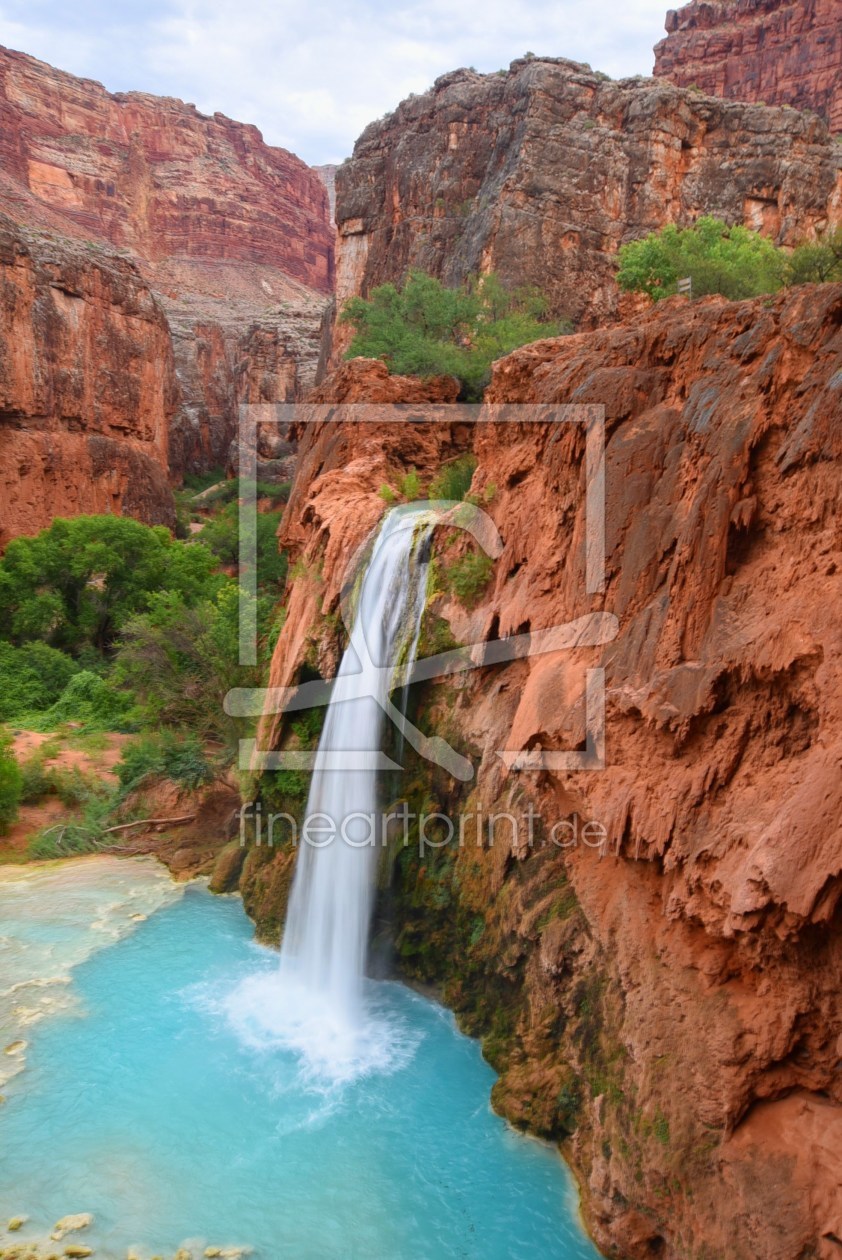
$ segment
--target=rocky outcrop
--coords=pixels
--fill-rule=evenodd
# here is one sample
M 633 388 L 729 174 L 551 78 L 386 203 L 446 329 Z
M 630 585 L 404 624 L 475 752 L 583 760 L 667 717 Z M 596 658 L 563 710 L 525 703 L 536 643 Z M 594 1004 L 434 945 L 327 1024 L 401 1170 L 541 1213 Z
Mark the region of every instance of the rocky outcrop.
M 145 286 L 171 333 L 165 360 L 175 364 L 175 393 L 169 411 L 164 470 L 177 480 L 187 471 L 226 464 L 241 402 L 293 401 L 313 382 L 319 353 L 321 313 L 333 283 L 333 230 L 328 220 L 328 194 L 320 178 L 293 154 L 265 145 L 257 129 L 216 114 L 209 118 L 183 102 L 136 93 L 110 94 L 101 85 L 66 74 L 22 54 L 0 48 L 0 211 L 21 228 L 21 240 L 38 237 L 58 266 L 74 269 L 81 255 L 112 273 L 133 273 L 135 287 Z M 81 465 L 75 480 L 77 511 L 101 506 L 100 490 L 86 496 L 87 471 Z M 124 343 L 125 370 L 146 351 L 140 340 L 133 349 Z M 77 425 L 96 433 L 97 417 L 82 410 Z M 3 523 L 14 531 L 27 528 L 25 511 Z M 35 345 L 17 354 L 43 358 L 45 347 Z M 142 418 L 127 411 L 123 420 L 127 432 Z M 123 362 L 107 356 L 108 371 L 123 372 Z M 43 510 L 31 517 L 33 529 L 44 517 Z M 40 336 L 37 320 L 30 330 Z
M 841 1238 L 842 1028 L 837 979 L 842 961 L 842 847 L 840 781 L 840 425 L 842 414 L 842 287 L 825 285 L 748 303 L 666 301 L 630 325 L 530 345 L 495 365 L 492 402 L 603 404 L 606 418 L 606 582 L 603 596 L 585 594 L 584 441 L 580 425 L 459 424 L 440 408 L 438 423 L 351 424 L 311 425 L 302 437 L 300 470 L 281 530 L 297 573 L 271 672 L 276 685 L 333 670 L 339 649 L 337 603 L 349 556 L 385 510 L 377 490 L 414 466 L 426 483 L 454 453 L 471 445 L 478 461 L 471 490 L 503 534 L 502 553 L 466 608 L 442 582 L 424 621 L 423 655 L 450 643 L 531 634 L 602 608 L 618 617 L 619 633 L 608 645 L 518 659 L 423 687 L 410 706 L 421 728 L 448 739 L 477 766 L 468 787 L 409 755 L 401 788 L 415 808 L 468 817 L 464 842 L 418 853 L 417 834 L 386 863 L 382 904 L 403 973 L 438 983 L 499 1072 L 493 1102 L 512 1121 L 560 1141 L 581 1182 L 587 1221 L 608 1256 L 786 1260 L 811 1255 L 830 1260 Z M 519 770 L 497 750 L 575 749 L 585 746 L 584 675 L 595 666 L 606 670 L 606 766 L 592 772 Z M 245 859 L 250 908 L 265 935 L 277 932 L 293 855 L 262 847 Z M 477 823 L 477 807 L 521 819 L 488 832 Z M 437 546 L 442 574 L 465 546 L 443 535 Z M 324 398 L 347 399 L 348 381 L 324 384 Z M 539 816 L 531 843 L 521 821 L 530 804 Z M 278 723 L 263 729 L 277 745 L 290 736 Z M 266 775 L 266 801 L 279 790 Z
M 760 229 L 781 243 L 791 243 L 842 217 L 842 157 L 822 121 L 793 111 L 727 102 L 651 80 L 611 81 L 581 65 L 562 60 L 534 59 L 515 61 L 509 71 L 485 76 L 465 69 L 440 78 L 431 92 L 404 101 L 393 114 L 365 129 L 351 159 L 337 170 L 337 302 L 384 282 L 399 280 L 409 267 L 419 267 L 455 284 L 472 272 L 494 270 L 507 282 L 537 284 L 548 293 L 553 309 L 589 327 L 615 318 L 620 308 L 613 263 L 618 246 L 668 222 L 688 223 L 705 212 Z
M 100 249 L 23 230 L 0 215 L 0 548 L 16 534 L 36 532 L 60 514 L 124 512 L 147 522 L 174 525 L 175 515 L 169 476 L 169 432 L 178 397 L 170 336 L 165 316 L 133 263 Z
M 705 92 L 732 99 L 789 105 L 818 113 L 829 123 L 832 133 L 842 133 L 842 26 L 838 0 L 694 0 L 680 9 L 668 11 L 666 22 L 667 36 L 655 48 L 655 74 L 682 86 L 695 86 Z

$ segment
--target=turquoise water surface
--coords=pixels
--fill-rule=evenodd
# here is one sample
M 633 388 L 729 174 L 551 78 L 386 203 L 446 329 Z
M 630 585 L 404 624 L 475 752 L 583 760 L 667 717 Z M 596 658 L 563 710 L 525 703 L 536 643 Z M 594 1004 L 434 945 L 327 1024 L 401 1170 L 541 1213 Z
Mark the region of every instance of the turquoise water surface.
M 459 1034 L 449 1013 L 396 983 L 370 984 L 371 1027 L 381 1030 L 388 1053 L 357 1074 L 333 1081 L 304 1070 L 297 1056 L 265 1035 L 236 996 L 264 978 L 268 1003 L 278 955 L 253 944 L 251 925 L 237 899 L 215 897 L 193 884 L 177 899 L 156 908 L 130 931 L 86 956 L 72 971 L 73 998 L 28 1029 L 25 1068 L 4 1087 L 8 1099 L 0 1111 L 0 1219 L 27 1213 L 23 1236 L 41 1236 L 65 1213 L 92 1212 L 95 1225 L 74 1238 L 96 1247 L 96 1256 L 122 1260 L 133 1245 L 140 1256 L 168 1255 L 185 1245 L 198 1257 L 206 1246 L 251 1246 L 257 1260 L 432 1260 L 449 1257 L 483 1260 L 591 1260 L 599 1255 L 580 1229 L 571 1177 L 553 1149 L 515 1134 L 490 1111 L 489 1094 L 494 1078 L 476 1043 Z

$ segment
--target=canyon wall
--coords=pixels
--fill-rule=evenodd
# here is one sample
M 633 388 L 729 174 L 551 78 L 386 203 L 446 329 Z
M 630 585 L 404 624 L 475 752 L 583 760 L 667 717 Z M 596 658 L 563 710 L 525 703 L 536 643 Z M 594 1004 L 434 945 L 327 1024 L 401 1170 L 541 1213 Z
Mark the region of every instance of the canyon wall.
M 581 424 L 460 424 L 445 405 L 436 424 L 396 422 L 308 425 L 282 535 L 297 571 L 272 667 L 273 685 L 333 672 L 341 645 L 337 606 L 348 557 L 385 511 L 379 489 L 415 466 L 425 486 L 453 454 L 471 447 L 478 462 L 471 489 L 503 535 L 502 553 L 468 600 L 457 599 L 444 575 L 467 548 L 454 531 L 440 530 L 436 546 L 440 574 L 424 619 L 422 657 L 447 645 L 532 634 L 601 609 L 616 615 L 620 633 L 607 646 L 533 655 L 417 687 L 409 715 L 473 760 L 477 777 L 466 786 L 408 751 L 398 793 L 417 810 L 468 815 L 464 841 L 419 851 L 417 831 L 384 861 L 379 913 L 404 974 L 439 985 L 500 1074 L 492 1099 L 513 1122 L 560 1142 L 580 1181 L 587 1223 L 608 1256 L 787 1260 L 835 1257 L 842 1234 L 842 1012 L 837 1001 L 842 939 L 840 540 L 838 531 L 842 452 L 842 286 L 823 286 L 750 302 L 671 300 L 626 325 L 527 346 L 495 365 L 490 403 L 602 404 L 606 418 L 606 582 L 603 596 L 584 592 L 586 462 Z M 585 670 L 606 671 L 606 764 L 604 770 L 552 772 L 517 768 L 497 751 L 583 748 Z M 294 850 L 249 847 L 240 884 L 264 937 L 278 935 Z M 359 360 L 321 386 L 324 400 L 401 400 L 381 365 Z M 533 840 L 505 824 L 488 834 L 475 813 L 522 812 L 531 804 L 541 817 Z M 302 809 L 307 785 L 267 774 L 261 788 L 267 805 Z M 274 746 L 298 747 L 295 732 L 267 719 L 262 735 Z M 604 829 L 588 844 L 582 825 L 589 820 Z M 448 396 L 442 383 L 429 407 Z
M 319 176 L 289 152 L 266 145 L 257 129 L 216 114 L 209 118 L 181 101 L 138 93 L 111 94 L 97 83 L 76 78 L 19 53 L 0 49 L 0 210 L 19 230 L 20 248 L 46 251 L 56 267 L 77 268 L 80 257 L 109 275 L 133 275 L 135 288 L 143 286 L 170 336 L 158 370 L 174 362 L 174 393 L 156 421 L 168 425 L 162 470 L 176 481 L 185 473 L 226 464 L 241 402 L 292 401 L 313 382 L 320 348 L 320 320 L 333 283 L 333 237 L 326 189 Z M 147 354 L 147 342 L 124 336 L 119 351 L 112 344 L 103 353 L 93 343 L 88 369 L 132 375 L 134 360 Z M 45 510 L 29 516 L 22 510 L 1 522 L 7 533 L 38 527 Z M 80 469 L 76 490 L 77 511 L 100 504 L 99 490 L 86 496 L 87 473 Z M 123 431 L 143 442 L 144 418 L 130 409 L 127 395 Z M 75 420 L 80 431 L 98 432 L 98 416 L 84 406 Z M 34 361 L 59 352 L 36 342 L 17 353 Z M 56 362 L 56 371 L 79 372 L 78 364 Z M 45 422 L 61 428 L 66 419 L 59 411 Z M 126 511 L 135 511 L 136 495 L 120 499 Z M 44 331 L 37 319 L 29 328 L 35 338 Z M 0 320 L 14 323 L 14 313 L 0 310 Z M 26 501 L 37 498 L 33 479 Z M 27 410 L 17 408 L 17 425 Z
M 668 222 L 688 223 L 705 213 L 760 229 L 782 244 L 791 244 L 842 218 L 842 153 L 819 118 L 789 110 L 728 102 L 652 80 L 612 81 L 568 60 L 532 59 L 515 61 L 509 71 L 485 76 L 466 69 L 441 77 L 430 92 L 404 101 L 394 113 L 368 127 L 357 142 L 352 158 L 337 170 L 337 302 L 419 267 L 455 284 L 472 272 L 493 270 L 511 284 L 535 283 L 547 292 L 553 309 L 587 328 L 617 318 L 621 303 L 614 276 L 617 247 Z
M 29 233 L 0 213 L 0 548 L 16 534 L 38 531 L 56 516 L 92 512 L 125 512 L 147 522 L 174 525 L 175 517 L 169 474 L 169 430 L 179 402 L 169 325 L 133 262 L 80 242 Z
M 834 135 L 842 133 L 842 9 L 838 0 L 695 0 L 679 9 L 668 11 L 666 22 L 667 36 L 655 47 L 655 75 L 684 87 L 693 85 L 705 92 L 722 97 L 813 110 L 825 119 Z

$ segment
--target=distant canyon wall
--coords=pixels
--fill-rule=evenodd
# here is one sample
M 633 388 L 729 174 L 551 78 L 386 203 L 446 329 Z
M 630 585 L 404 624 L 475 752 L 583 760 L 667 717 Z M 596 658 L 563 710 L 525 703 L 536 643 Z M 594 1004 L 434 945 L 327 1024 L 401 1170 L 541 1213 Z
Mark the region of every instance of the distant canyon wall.
M 45 362 L 53 378 L 137 379 L 137 363 L 150 353 L 146 324 L 133 317 L 123 321 L 120 338 L 88 340 L 86 362 L 60 360 L 79 326 L 93 326 L 104 317 L 101 296 L 129 285 L 164 331 L 155 370 L 172 381 L 160 397 L 154 427 L 164 435 L 149 448 L 146 432 L 151 412 L 140 413 L 132 387 L 125 388 L 119 422 L 125 441 L 138 443 L 160 466 L 159 483 L 227 462 L 241 402 L 291 401 L 301 396 L 315 378 L 323 308 L 333 286 L 333 236 L 326 188 L 318 175 L 292 154 L 265 144 L 256 128 L 216 115 L 208 117 L 180 101 L 138 93 L 110 94 L 99 84 L 64 73 L 20 53 L 0 49 L 0 212 L 16 263 L 2 259 L 1 334 L 15 341 L 16 378 L 22 397 L 9 395 L 0 411 L 0 442 L 13 430 L 22 435 L 31 397 L 39 399 L 28 441 L 34 451 L 47 431 L 66 429 L 68 418 L 58 396 L 41 390 Z M 160 489 L 135 492 L 127 488 L 108 500 L 112 507 L 155 521 L 172 518 L 172 499 Z M 37 507 L 37 475 L 31 470 L 25 499 L 33 508 L 0 512 L 3 533 L 26 532 L 50 515 L 46 480 L 43 506 Z M 50 262 L 31 273 L 35 319 L 21 322 L 18 283 L 22 255 Z M 98 435 L 101 422 L 95 391 L 86 387 L 73 420 L 77 434 Z M 104 498 L 82 463 L 74 486 L 75 511 L 99 510 Z M 74 274 L 79 292 L 73 305 L 46 318 L 60 290 L 46 273 Z M 58 340 L 44 341 L 65 317 L 67 326 Z M 116 471 L 112 484 L 121 486 L 125 475 Z
M 668 11 L 666 22 L 667 36 L 655 47 L 655 74 L 683 87 L 693 85 L 705 92 L 730 99 L 789 106 L 814 111 L 826 120 L 835 135 L 842 134 L 842 5 L 839 0 L 694 0 L 680 9 Z

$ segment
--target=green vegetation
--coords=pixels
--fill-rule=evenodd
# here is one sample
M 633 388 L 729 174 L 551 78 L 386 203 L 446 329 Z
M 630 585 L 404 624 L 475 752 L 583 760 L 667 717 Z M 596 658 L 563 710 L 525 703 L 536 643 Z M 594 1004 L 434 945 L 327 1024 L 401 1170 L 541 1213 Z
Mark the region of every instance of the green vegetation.
M 386 484 L 380 487 L 379 495 L 389 505 L 402 501 L 408 502 L 421 499 L 477 502 L 469 493 L 477 461 L 473 453 L 466 453 L 447 461 L 428 486 L 424 485 L 417 471 L 414 467 L 398 478 L 396 487 Z M 490 485 L 483 496 L 484 501 L 489 502 L 497 488 Z
M 450 590 L 463 605 L 468 608 L 475 604 L 488 584 L 494 567 L 494 561 L 482 551 L 472 551 L 450 565 L 445 572 L 445 581 Z
M 69 656 L 39 641 L 17 647 L 10 643 L 0 641 L 0 721 L 12 720 L 22 713 L 45 710 L 57 701 L 79 667 Z
M 7 736 L 0 734 L 0 835 L 4 834 L 16 819 L 23 788 L 23 775 L 13 754 L 10 749 L 11 741 Z
M 842 227 L 833 232 L 828 233 L 815 242 L 806 242 L 795 249 L 790 260 L 789 283 L 796 285 L 806 283 L 822 283 L 842 281 Z
M 256 520 L 256 530 L 253 540 L 257 562 L 257 582 L 259 587 L 264 589 L 277 588 L 286 579 L 287 567 L 286 557 L 277 547 L 277 531 L 281 515 L 277 512 L 257 513 Z M 226 505 L 204 525 L 198 538 L 211 552 L 222 565 L 232 568 L 238 565 L 240 553 L 240 524 L 239 503 L 233 502 Z
M 166 730 L 161 732 L 149 733 L 126 745 L 117 770 L 122 796 L 126 795 L 153 779 L 168 779 L 192 791 L 213 779 L 213 769 L 205 753 L 201 740 L 191 733 Z
M 242 723 L 225 715 L 222 705 L 224 694 L 233 687 L 260 685 L 261 669 L 271 652 L 274 636 L 274 607 L 268 598 L 260 598 L 256 609 L 261 657 L 257 667 L 239 665 L 239 589 L 232 582 L 212 599 L 190 608 L 178 595 L 163 592 L 155 598 L 149 611 L 130 620 L 124 630 L 113 671 L 115 682 L 133 694 L 141 726 L 188 727 L 203 738 L 220 739 L 233 751 L 240 736 L 245 734 Z
M 676 294 L 678 279 L 690 277 L 694 298 L 716 293 L 735 300 L 775 292 L 785 285 L 842 280 L 842 230 L 828 234 L 817 242 L 805 243 L 789 253 L 759 233 L 739 225 L 729 226 L 712 216 L 703 216 L 691 227 L 681 229 L 672 223 L 640 240 L 623 245 L 619 252 L 618 283 L 623 290 L 645 292 L 656 301 Z
M 176 541 L 164 527 L 148 527 L 128 518 L 83 516 L 70 520 L 59 518 L 35 537 L 11 540 L 0 563 L 0 636 L 17 646 L 36 639 L 77 657 L 87 648 L 98 654 L 109 653 L 127 619 L 147 609 L 155 592 L 163 590 L 178 594 L 190 605 L 218 591 L 226 579 L 216 571 L 216 558 L 210 549 L 200 544 Z
M 479 400 L 489 379 L 491 362 L 524 344 L 569 330 L 569 326 L 549 319 L 547 299 L 534 287 L 508 291 L 496 276 L 471 277 L 462 288 L 448 288 L 437 279 L 420 271 L 411 271 L 401 288 L 388 283 L 373 290 L 369 299 L 353 298 L 346 303 L 340 318 L 353 327 L 355 333 L 346 357 L 364 356 L 384 360 L 392 372 L 417 376 L 452 375 L 460 381 L 465 400 Z
M 619 252 L 618 283 L 623 290 L 645 292 L 655 300 L 675 295 L 679 278 L 690 277 L 694 297 L 718 293 L 732 299 L 746 298 L 776 291 L 784 284 L 785 262 L 781 251 L 765 237 L 741 226 L 730 227 L 713 217 L 704 216 L 692 227 L 682 229 L 670 224 L 642 239 L 622 246 Z
M 253 720 L 228 718 L 222 704 L 230 688 L 259 686 L 282 621 L 279 590 L 286 573 L 286 559 L 277 549 L 278 512 L 256 514 L 257 598 L 246 596 L 229 570 L 238 562 L 239 506 L 225 484 L 202 507 L 190 540 L 173 539 L 167 530 L 112 516 L 59 519 L 35 537 L 12 540 L 0 562 L 0 722 L 57 735 L 19 766 L 0 726 L 0 833 L 15 818 L 18 805 L 57 797 L 73 815 L 50 826 L 30 843 L 30 856 L 48 857 L 87 852 L 121 840 L 108 829 L 127 820 L 125 798 L 142 784 L 166 778 L 191 791 L 211 781 L 219 769 L 232 763 L 239 738 L 253 734 Z M 51 764 L 63 744 L 71 744 L 91 756 L 109 746 L 107 732 L 137 732 L 138 738 L 125 746 L 116 788 L 104 778 Z M 240 614 L 254 618 L 258 645 L 258 665 L 239 665 Z M 286 486 L 257 487 L 259 496 L 277 502 L 285 498 Z M 211 762 L 205 749 L 208 741 L 217 747 Z
M 462 501 L 467 497 L 477 465 L 477 459 L 471 452 L 458 457 L 444 464 L 435 479 L 431 482 L 428 492 L 428 498 L 436 500 Z

